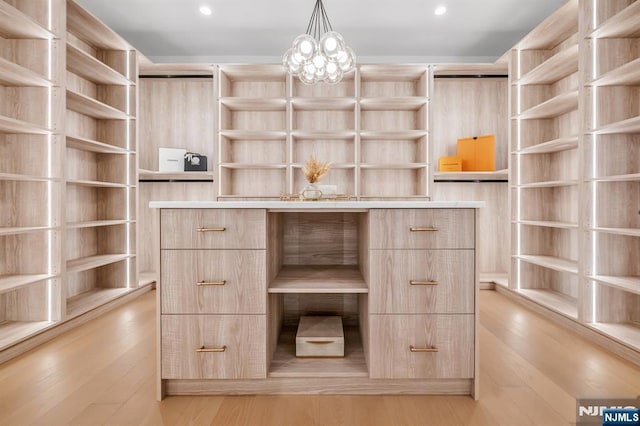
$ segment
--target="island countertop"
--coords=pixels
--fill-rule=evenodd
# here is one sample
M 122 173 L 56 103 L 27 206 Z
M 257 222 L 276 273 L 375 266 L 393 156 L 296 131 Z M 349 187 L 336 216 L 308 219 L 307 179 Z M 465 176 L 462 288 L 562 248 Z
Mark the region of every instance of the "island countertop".
M 343 209 L 347 210 L 356 209 L 400 209 L 431 208 L 435 209 L 446 208 L 458 208 L 462 209 L 475 208 L 481 208 L 485 206 L 485 201 L 150 201 L 149 208 L 174 209 L 205 209 L 228 208 L 265 209 L 290 210 L 330 210 Z

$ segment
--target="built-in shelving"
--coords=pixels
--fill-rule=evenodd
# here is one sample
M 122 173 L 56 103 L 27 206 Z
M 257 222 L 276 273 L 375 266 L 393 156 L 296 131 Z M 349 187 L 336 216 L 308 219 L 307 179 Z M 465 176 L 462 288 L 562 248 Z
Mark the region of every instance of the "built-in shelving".
M 613 134 L 640 133 L 640 116 L 636 116 L 631 118 L 611 123 L 612 124 L 605 125 L 593 131 L 594 134 L 604 135 Z
M 640 34 L 640 23 L 637 16 L 640 14 L 640 3 L 636 2 L 632 2 L 629 6 L 625 8 L 605 21 L 588 36 L 591 38 L 628 38 L 626 37 L 637 38 Z
M 591 82 L 590 85 L 595 86 L 613 86 L 640 85 L 640 58 L 638 58 L 629 62 L 602 75 Z
M 6 180 L 13 181 L 37 182 L 45 182 L 51 180 L 50 178 L 43 176 L 33 176 L 17 174 L 5 173 L 0 173 L 0 181 Z
M 235 98 L 230 97 L 228 98 L 220 98 L 219 103 L 233 111 L 278 111 L 286 109 L 287 99 L 259 98 L 239 97 Z
M 621 290 L 635 294 L 640 295 L 640 276 L 620 276 L 598 275 L 593 276 L 589 276 L 589 278 L 602 284 L 620 289 Z
M 120 183 L 110 182 L 99 181 L 79 180 L 72 180 L 68 179 L 67 184 L 82 186 L 100 188 L 126 188 L 128 185 Z
M 508 181 L 508 170 L 499 170 L 491 172 L 434 172 L 434 182 L 443 181 L 479 182 L 488 181 Z
M 76 47 L 72 43 L 67 43 L 67 66 L 68 70 L 81 77 L 98 84 L 113 85 L 121 85 L 125 86 L 131 83 L 126 77 L 93 56 Z
M 74 136 L 66 135 L 66 146 L 69 148 L 98 153 L 115 154 L 126 154 L 128 151 L 124 148 L 93 140 L 85 138 Z
M 29 69 L 0 57 L 0 84 L 4 85 L 13 86 L 48 87 L 53 84 L 48 79 Z
M 548 181 L 536 182 L 524 184 L 518 186 L 523 189 L 540 188 L 549 188 L 571 186 L 575 186 L 579 184 L 578 180 L 559 180 L 555 181 Z
M 560 94 L 546 101 L 536 105 L 521 113 L 518 118 L 530 120 L 531 119 L 543 119 L 556 117 L 573 110 L 577 109 L 578 101 L 578 89 Z
M 291 103 L 295 109 L 311 111 L 316 110 L 345 110 L 354 109 L 356 102 L 356 98 L 332 98 L 318 97 L 316 98 L 292 98 Z
M 14 7 L 8 3 L 4 1 L 0 3 L 0 33 L 4 38 L 29 39 L 50 39 L 54 38 L 54 34 L 34 20 L 34 19 Z
M 535 255 L 518 255 L 517 258 L 523 261 L 536 265 L 561 272 L 565 272 L 573 274 L 578 274 L 578 265 L 576 261 L 551 256 Z
M 594 231 L 613 234 L 631 236 L 640 236 L 640 228 L 620 228 L 602 227 L 598 227 L 593 229 Z
M 95 99 L 80 93 L 67 89 L 67 108 L 71 110 L 97 119 L 112 120 L 126 120 L 128 117 L 126 113 Z
M 551 84 L 573 73 L 577 69 L 579 56 L 578 51 L 578 45 L 576 44 L 566 49 L 562 50 L 526 74 L 518 80 L 518 84 L 523 85 L 538 85 Z
M 123 220 L 102 220 L 98 221 L 71 222 L 66 225 L 68 229 L 77 229 L 86 228 L 101 227 L 121 225 L 129 223 L 133 223 L 131 221 Z
M 328 266 L 324 265 L 320 266 L 293 266 L 289 265 L 283 267 L 274 280 L 269 285 L 268 293 L 368 293 L 368 288 L 357 266 L 350 266 L 336 265 Z
M 573 136 L 571 137 L 565 137 L 559 138 L 549 141 L 540 143 L 526 148 L 521 149 L 519 152 L 520 155 L 537 154 L 546 154 L 560 152 L 577 148 L 578 146 L 578 136 Z
M 569 222 L 549 221 L 524 220 L 522 219 L 519 223 L 523 225 L 544 227 L 566 229 L 578 229 L 578 224 Z
M 46 135 L 51 133 L 51 131 L 43 126 L 4 116 L 0 115 L 0 133 L 17 134 L 25 134 L 42 135 Z
M 10 292 L 26 286 L 27 286 L 50 279 L 55 276 L 51 274 L 24 274 L 22 275 L 0 275 L 0 294 Z
M 9 235 L 15 235 L 24 233 L 28 233 L 36 231 L 52 230 L 53 228 L 46 226 L 28 226 L 26 227 L 0 227 L 0 236 Z
M 99 255 L 83 257 L 84 258 L 71 259 L 67 261 L 67 272 L 72 273 L 79 272 L 122 261 L 128 259 L 130 256 L 126 254 L 108 254 L 106 255 Z

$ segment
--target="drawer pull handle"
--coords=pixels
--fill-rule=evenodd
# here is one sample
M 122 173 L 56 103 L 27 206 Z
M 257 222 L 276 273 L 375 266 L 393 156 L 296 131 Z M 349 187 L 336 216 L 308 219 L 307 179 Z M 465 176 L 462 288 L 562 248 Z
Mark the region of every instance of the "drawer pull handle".
M 438 348 L 434 347 L 416 347 L 412 345 L 410 345 L 410 351 L 413 352 L 432 353 L 438 352 L 439 351 Z
M 413 232 L 434 232 L 438 231 L 438 228 L 432 227 L 410 227 L 410 231 Z
M 224 285 L 226 284 L 226 280 L 223 280 L 219 281 L 211 281 L 213 282 L 201 281 L 196 283 L 196 286 L 217 286 Z
M 196 352 L 201 353 L 216 353 L 225 352 L 226 348 L 225 344 L 221 347 L 207 348 L 204 347 L 206 346 L 201 346 L 200 348 L 196 349 Z
M 439 281 L 429 280 L 425 281 L 417 280 L 411 280 L 409 281 L 410 285 L 424 285 L 431 286 L 440 284 L 437 282 Z
M 334 341 L 317 341 L 309 340 L 311 341 L 307 341 L 304 343 L 315 344 L 328 344 L 336 342 Z
M 198 232 L 223 232 L 227 229 L 225 227 L 211 228 L 206 228 L 202 227 L 197 229 Z

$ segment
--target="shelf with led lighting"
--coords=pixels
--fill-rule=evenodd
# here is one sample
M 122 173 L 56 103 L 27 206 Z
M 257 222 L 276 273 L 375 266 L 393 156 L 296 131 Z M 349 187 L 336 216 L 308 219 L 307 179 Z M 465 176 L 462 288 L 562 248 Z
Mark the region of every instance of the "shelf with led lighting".
M 69 71 L 85 79 L 93 82 L 97 84 L 112 85 L 120 85 L 125 86 L 132 83 L 123 75 L 103 62 L 80 49 L 71 43 L 67 43 L 67 67 Z
M 564 229 L 578 229 L 579 227 L 577 223 L 568 222 L 552 221 L 525 220 L 520 220 L 518 223 L 529 226 L 533 226 L 553 228 Z
M 637 1 L 632 3 L 607 19 L 592 32 L 589 36 L 591 38 L 636 38 L 640 37 L 640 21 L 638 17 L 640 14 L 640 5 Z
M 518 185 L 517 186 L 523 189 L 544 188 L 551 188 L 571 186 L 577 186 L 579 182 L 576 180 L 559 180 L 555 181 L 545 181 L 529 183 Z
M 517 80 L 517 84 L 522 85 L 544 85 L 554 83 L 575 72 L 578 68 L 578 45 L 576 44 L 557 53 Z
M 626 292 L 629 292 L 640 296 L 640 276 L 621 276 L 599 275 L 593 276 L 587 277 L 601 284 L 617 288 Z
M 18 289 L 45 281 L 54 278 L 54 275 L 50 274 L 25 274 L 23 275 L 0 275 L 0 294 L 11 292 Z
M 554 118 L 576 109 L 578 108 L 578 90 L 573 90 L 558 95 L 546 101 L 536 105 L 521 113 L 517 118 L 525 120 L 538 119 Z
M 66 135 L 66 146 L 69 148 L 97 153 L 112 154 L 126 154 L 131 152 L 126 149 L 106 143 L 76 136 Z
M 524 148 L 518 151 L 521 155 L 544 154 L 554 153 L 574 149 L 578 147 L 578 136 L 571 136 L 569 137 L 565 137 L 559 138 Z
M 279 99 L 277 98 L 260 98 L 238 97 L 228 97 L 224 98 L 220 98 L 219 102 L 223 106 L 227 107 L 230 111 L 285 111 L 287 102 L 284 98 Z
M 51 87 L 52 83 L 48 79 L 31 70 L 20 65 L 0 57 L 0 85 L 11 86 L 47 87 Z
M 613 134 L 640 133 L 640 116 L 636 116 L 630 118 L 610 123 L 599 128 L 593 131 L 594 134 L 606 135 Z
M 361 99 L 360 104 L 362 111 L 387 111 L 418 110 L 427 104 L 429 98 L 414 96 L 412 97 L 391 97 L 365 98 Z
M 10 39 L 51 39 L 55 35 L 41 25 L 31 17 L 4 1 L 0 3 L 0 35 L 5 38 Z
M 120 36 L 91 13 L 78 4 L 72 1 L 67 1 L 67 29 L 71 34 L 98 49 L 112 51 L 121 51 L 132 50 L 131 46 Z
M 315 98 L 301 97 L 296 98 L 292 98 L 291 103 L 295 109 L 311 111 L 316 110 L 345 110 L 354 109 L 356 104 L 356 98 L 322 97 Z
M 46 135 L 51 134 L 51 130 L 48 129 L 42 126 L 13 118 L 0 115 L 0 133 L 12 134 L 39 135 Z
M 589 85 L 596 86 L 636 86 L 640 84 L 640 58 L 637 58 L 609 71 L 592 81 Z
M 100 101 L 80 93 L 67 89 L 67 109 L 98 119 L 107 120 L 125 120 L 129 117 L 126 113 Z

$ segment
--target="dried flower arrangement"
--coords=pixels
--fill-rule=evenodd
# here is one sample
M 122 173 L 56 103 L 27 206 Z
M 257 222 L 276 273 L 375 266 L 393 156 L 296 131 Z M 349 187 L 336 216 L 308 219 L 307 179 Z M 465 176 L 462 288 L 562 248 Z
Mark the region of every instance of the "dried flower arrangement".
M 313 184 L 319 181 L 331 168 L 331 162 L 324 163 L 316 159 L 315 155 L 311 155 L 303 167 L 303 172 L 306 178 L 309 183 Z

